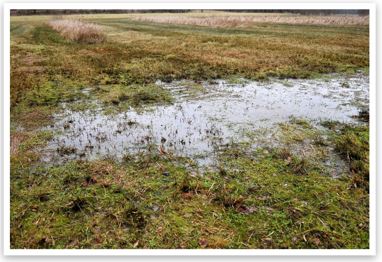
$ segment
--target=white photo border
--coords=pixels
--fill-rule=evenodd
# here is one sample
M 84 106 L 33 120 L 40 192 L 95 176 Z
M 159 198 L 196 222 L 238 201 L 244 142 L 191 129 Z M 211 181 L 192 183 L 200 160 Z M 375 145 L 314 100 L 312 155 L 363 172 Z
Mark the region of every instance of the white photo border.
M 4 127 L 3 148 L 4 152 L 3 167 L 4 181 L 3 190 L 4 194 L 3 199 L 4 213 L 3 222 L 4 256 L 47 256 L 51 255 L 60 256 L 121 256 L 125 255 L 134 256 L 177 256 L 181 255 L 204 256 L 294 256 L 376 256 L 376 145 L 376 26 L 376 3 L 370 3 L 161 3 L 152 3 L 5 3 L 3 8 L 4 42 L 4 65 L 3 69 L 4 77 L 4 96 L 3 107 Z M 370 118 L 370 177 L 369 200 L 370 205 L 369 222 L 369 249 L 10 249 L 10 242 L 10 13 L 10 9 L 223 9 L 351 9 L 369 9 L 369 79 L 370 96 L 369 100 Z

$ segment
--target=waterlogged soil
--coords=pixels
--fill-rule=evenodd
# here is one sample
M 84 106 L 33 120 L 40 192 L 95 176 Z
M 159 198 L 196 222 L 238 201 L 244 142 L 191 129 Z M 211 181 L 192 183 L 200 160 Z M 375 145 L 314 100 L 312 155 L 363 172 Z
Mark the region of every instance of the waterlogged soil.
M 350 76 L 341 76 L 335 75 L 322 79 L 307 80 L 303 79 L 273 80 L 262 82 L 241 79 L 234 83 L 222 80 L 211 82 L 194 83 L 186 81 L 167 83 L 157 82 L 157 84 L 171 92 L 175 101 L 170 105 L 159 105 L 136 109 L 132 108 L 124 112 L 113 114 L 105 114 L 104 105 L 96 101 L 87 101 L 94 104 L 95 108 L 79 112 L 72 111 L 70 105 L 64 103 L 62 112 L 55 115 L 55 123 L 46 129 L 53 130 L 57 135 L 50 141 L 43 153 L 45 162 L 63 162 L 73 159 L 87 159 L 91 160 L 109 157 L 121 160 L 124 156 L 152 150 L 166 154 L 189 157 L 204 165 L 213 164 L 220 149 L 231 143 L 250 141 L 247 135 L 261 129 L 261 133 L 272 144 L 272 136 L 278 129 L 280 123 L 287 122 L 292 118 L 306 119 L 317 125 L 324 120 L 331 120 L 349 123 L 359 121 L 353 117 L 363 109 L 368 107 L 369 95 L 369 78 L 362 74 Z

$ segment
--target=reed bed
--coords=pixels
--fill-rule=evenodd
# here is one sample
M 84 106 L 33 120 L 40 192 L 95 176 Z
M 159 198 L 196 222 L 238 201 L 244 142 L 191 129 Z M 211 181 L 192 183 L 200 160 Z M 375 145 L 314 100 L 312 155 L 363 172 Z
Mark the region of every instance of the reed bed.
M 158 23 L 193 25 L 215 27 L 247 27 L 257 23 L 293 24 L 318 25 L 339 25 L 344 26 L 367 25 L 369 24 L 369 16 L 347 15 L 296 15 L 274 14 L 250 15 L 243 15 L 237 14 L 228 16 L 218 15 L 213 15 L 201 14 L 200 16 L 178 15 L 170 15 L 160 14 L 148 15 L 137 15 L 131 16 L 132 19 L 140 21 L 144 21 Z
M 103 32 L 101 27 L 95 24 L 91 23 L 87 23 L 77 20 L 70 20 L 64 19 L 66 20 L 53 20 L 49 22 L 49 26 L 61 34 L 64 38 L 81 43 L 100 43 L 106 41 L 106 36 Z

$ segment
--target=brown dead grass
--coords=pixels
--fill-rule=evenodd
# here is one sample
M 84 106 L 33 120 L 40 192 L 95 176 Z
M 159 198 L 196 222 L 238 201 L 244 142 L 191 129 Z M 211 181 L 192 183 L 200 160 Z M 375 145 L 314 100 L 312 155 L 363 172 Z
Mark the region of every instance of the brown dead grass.
M 369 43 L 367 26 L 333 26 L 329 29 L 325 26 L 296 26 L 280 24 L 255 24 L 249 28 L 231 28 L 227 31 L 212 27 L 177 26 L 177 25 L 138 22 L 132 19 L 141 17 L 145 19 L 151 17 L 177 19 L 183 18 L 185 23 L 204 20 L 216 23 L 230 17 L 227 21 L 234 21 L 256 19 L 264 20 L 272 18 L 288 19 L 299 16 L 288 14 L 244 14 L 223 12 L 195 13 L 187 14 L 110 14 L 84 15 L 80 17 L 69 16 L 55 17 L 56 21 L 79 21 L 86 24 L 98 25 L 107 36 L 107 42 L 102 44 L 77 45 L 63 40 L 59 33 L 48 26 L 48 21 L 53 21 L 54 17 L 34 17 L 34 22 L 24 23 L 23 17 L 12 17 L 12 30 L 11 87 L 12 106 L 26 100 L 26 90 L 43 90 L 49 81 L 60 86 L 75 81 L 83 85 L 106 84 L 148 84 L 158 80 L 169 81 L 177 79 L 199 79 L 222 78 L 237 75 L 248 78 L 261 79 L 269 77 L 313 77 L 318 74 L 334 72 L 348 72 L 368 66 L 368 47 Z M 55 95 L 52 103 L 62 100 L 59 95 Z M 59 92 L 71 94 L 70 90 L 64 88 Z M 30 34 L 25 35 L 24 25 L 28 27 Z M 53 86 L 51 94 L 58 94 L 57 89 Z M 29 29 L 29 23 L 36 25 L 34 30 Z M 46 97 L 46 92 L 41 91 L 40 97 Z M 70 83 L 70 87 L 79 86 Z
M 82 43 L 100 43 L 106 41 L 106 35 L 102 31 L 101 27 L 95 24 L 91 23 L 86 23 L 76 20 L 68 20 L 55 20 L 48 22 L 49 26 L 60 33 L 64 37 L 70 40 Z
M 238 14 L 232 15 L 219 15 L 219 13 L 214 13 L 210 15 L 206 14 L 194 15 L 177 15 L 169 14 L 135 15 L 131 16 L 132 19 L 140 21 L 159 23 L 206 26 L 213 27 L 248 27 L 254 24 L 259 23 L 291 24 L 320 25 L 346 25 L 350 26 L 359 25 L 369 25 L 369 16 L 347 15 L 301 15 L 269 14 L 263 14 L 259 15 L 255 14 L 246 14 L 242 15 Z
M 34 107 L 29 109 L 25 109 L 23 113 L 20 113 L 17 115 L 18 123 L 22 124 L 23 129 L 24 128 L 28 131 L 33 130 L 42 126 L 46 126 L 50 124 L 53 118 L 52 115 L 52 109 L 48 108 L 40 107 Z
M 10 153 L 12 156 L 18 154 L 20 145 L 27 137 L 24 133 L 20 132 L 15 132 L 11 134 L 10 139 Z

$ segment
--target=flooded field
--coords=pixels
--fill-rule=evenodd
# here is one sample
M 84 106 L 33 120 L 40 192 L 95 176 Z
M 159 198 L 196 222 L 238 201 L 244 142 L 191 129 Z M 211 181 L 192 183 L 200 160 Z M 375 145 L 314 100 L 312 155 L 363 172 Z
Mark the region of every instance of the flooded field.
M 185 249 L 235 249 L 239 250 L 270 249 L 368 249 L 374 245 L 369 241 L 372 230 L 369 189 L 375 186 L 370 178 L 370 142 L 369 121 L 369 92 L 370 32 L 368 10 L 352 10 L 352 14 L 323 10 L 285 12 L 256 10 L 235 12 L 219 10 L 144 10 L 126 10 L 110 13 L 106 10 L 35 10 L 29 14 L 27 10 L 12 10 L 10 18 L 10 159 L 9 179 L 10 201 L 8 246 L 14 250 L 135 249 Z
M 63 162 L 72 159 L 84 159 L 93 160 L 107 157 L 121 159 L 126 155 L 153 150 L 165 154 L 190 157 L 202 164 L 213 164 L 216 153 L 227 145 L 248 140 L 247 134 L 261 130 L 262 135 L 268 139 L 268 143 L 272 145 L 272 136 L 277 130 L 279 124 L 294 118 L 309 120 L 316 124 L 324 120 L 331 120 L 349 123 L 358 121 L 353 117 L 368 106 L 368 96 L 369 84 L 368 77 L 360 74 L 349 77 L 334 75 L 318 80 L 291 79 L 285 80 L 273 80 L 262 82 L 240 79 L 232 83 L 223 80 L 197 83 L 186 81 L 179 81 L 170 83 L 156 82 L 159 86 L 170 91 L 175 99 L 172 105 L 151 106 L 143 109 L 131 109 L 117 114 L 105 114 L 101 103 L 94 101 L 96 109 L 79 112 L 72 111 L 68 105 L 63 105 L 64 109 L 62 113 L 55 115 L 55 124 L 48 128 L 58 133 L 44 150 L 44 161 Z

